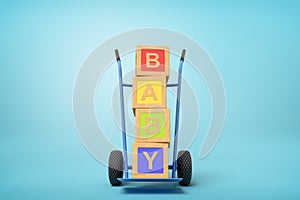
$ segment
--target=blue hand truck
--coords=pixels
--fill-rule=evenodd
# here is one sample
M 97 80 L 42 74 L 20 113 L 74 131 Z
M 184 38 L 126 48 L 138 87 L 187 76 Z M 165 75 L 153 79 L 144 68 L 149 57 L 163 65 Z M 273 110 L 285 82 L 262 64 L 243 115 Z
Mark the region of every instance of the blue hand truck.
M 128 160 L 127 145 L 126 136 L 125 119 L 124 102 L 123 87 L 132 87 L 132 84 L 123 83 L 122 72 L 122 68 L 121 61 L 118 50 L 116 48 L 115 52 L 116 60 L 118 65 L 119 87 L 120 96 L 121 118 L 122 132 L 123 152 L 115 150 L 110 153 L 109 160 L 108 172 L 109 180 L 112 186 L 118 186 L 125 182 L 178 182 L 181 186 L 186 186 L 190 184 L 192 175 L 192 161 L 190 152 L 185 150 L 183 151 L 179 151 L 177 156 L 178 132 L 179 123 L 180 101 L 181 91 L 182 69 L 186 51 L 187 50 L 183 49 L 181 54 L 178 71 L 178 82 L 174 84 L 167 84 L 167 87 L 177 87 L 177 93 L 176 110 L 175 123 L 174 140 L 173 155 L 172 164 L 168 165 L 168 169 L 172 171 L 172 178 L 129 178 L 128 170 L 132 170 L 132 166 L 128 164 Z M 177 177 L 175 176 L 177 171 Z

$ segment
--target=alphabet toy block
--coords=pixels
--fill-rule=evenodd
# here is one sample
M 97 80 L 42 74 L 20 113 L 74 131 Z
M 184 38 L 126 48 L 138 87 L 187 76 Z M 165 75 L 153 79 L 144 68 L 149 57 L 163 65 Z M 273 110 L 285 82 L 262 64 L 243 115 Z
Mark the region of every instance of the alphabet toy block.
M 132 173 L 133 171 L 132 177 L 135 178 L 168 178 L 168 145 L 163 143 L 134 143 L 133 146 L 133 158 Z
M 166 78 L 162 76 L 150 76 L 148 77 L 133 77 L 132 106 L 135 114 L 135 108 L 146 108 L 161 107 L 165 108 L 166 106 Z
M 170 110 L 168 109 L 137 109 L 136 112 L 136 141 L 139 142 L 159 142 L 170 143 Z
M 150 76 L 157 75 L 169 77 L 170 70 L 169 61 L 169 47 L 163 46 L 137 46 L 136 53 L 136 76 Z

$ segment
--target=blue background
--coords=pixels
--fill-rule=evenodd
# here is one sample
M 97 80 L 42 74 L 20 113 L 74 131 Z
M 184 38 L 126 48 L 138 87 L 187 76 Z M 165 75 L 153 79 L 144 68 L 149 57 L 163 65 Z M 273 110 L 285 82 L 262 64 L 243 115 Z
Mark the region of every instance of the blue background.
M 1 37 L 0 68 L 0 110 L 0 154 L 1 158 L 0 171 L 0 199 L 133 199 L 163 199 L 171 197 L 175 199 L 300 199 L 300 165 L 299 158 L 300 148 L 299 69 L 300 65 L 299 46 L 300 24 L 299 3 L 295 1 L 226 1 L 195 2 L 175 1 L 132 1 L 83 1 L 52 1 L 42 3 L 33 1 L 1 1 L 0 12 Z M 201 141 L 196 141 L 191 148 L 193 155 L 194 165 L 193 184 L 189 187 L 180 187 L 176 185 L 154 184 L 126 185 L 122 187 L 113 188 L 108 184 L 106 167 L 99 163 L 89 155 L 81 144 L 76 132 L 72 114 L 72 95 L 75 80 L 81 65 L 91 51 L 108 38 L 121 32 L 142 27 L 160 27 L 178 31 L 190 37 L 204 47 L 216 64 L 223 78 L 227 97 L 227 116 L 223 133 L 214 151 L 205 160 L 198 160 L 197 155 Z

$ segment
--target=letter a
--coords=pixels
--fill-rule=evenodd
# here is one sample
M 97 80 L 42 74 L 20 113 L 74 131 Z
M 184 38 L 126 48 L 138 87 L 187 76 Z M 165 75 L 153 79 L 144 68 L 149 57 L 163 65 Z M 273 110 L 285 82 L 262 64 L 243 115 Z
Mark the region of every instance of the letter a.
M 159 60 L 157 59 L 159 59 L 159 55 L 156 53 L 146 53 L 146 67 L 149 68 L 158 68 L 160 64 Z M 155 65 L 151 64 L 152 63 L 153 63 L 154 61 Z
M 151 170 L 153 169 L 153 160 L 155 159 L 158 154 L 158 152 L 156 151 L 153 153 L 151 157 L 149 156 L 148 152 L 143 151 L 145 152 L 143 152 L 144 155 L 148 161 L 148 169 Z
M 146 88 L 143 95 L 141 99 L 143 101 L 145 101 L 145 98 L 148 97 L 153 97 L 153 100 L 156 101 L 157 101 L 157 98 L 153 89 L 151 85 L 152 84 L 147 84 Z M 149 92 L 150 90 L 150 94 Z

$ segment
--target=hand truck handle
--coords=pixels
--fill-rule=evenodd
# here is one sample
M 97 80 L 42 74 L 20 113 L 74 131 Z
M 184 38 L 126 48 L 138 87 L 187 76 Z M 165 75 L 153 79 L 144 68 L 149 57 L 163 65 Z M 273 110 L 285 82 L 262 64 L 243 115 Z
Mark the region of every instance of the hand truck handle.
M 184 61 L 186 52 L 186 49 L 183 49 L 181 55 L 180 61 Z
M 120 61 L 120 58 L 118 49 L 115 49 L 115 54 L 117 62 L 118 61 Z

